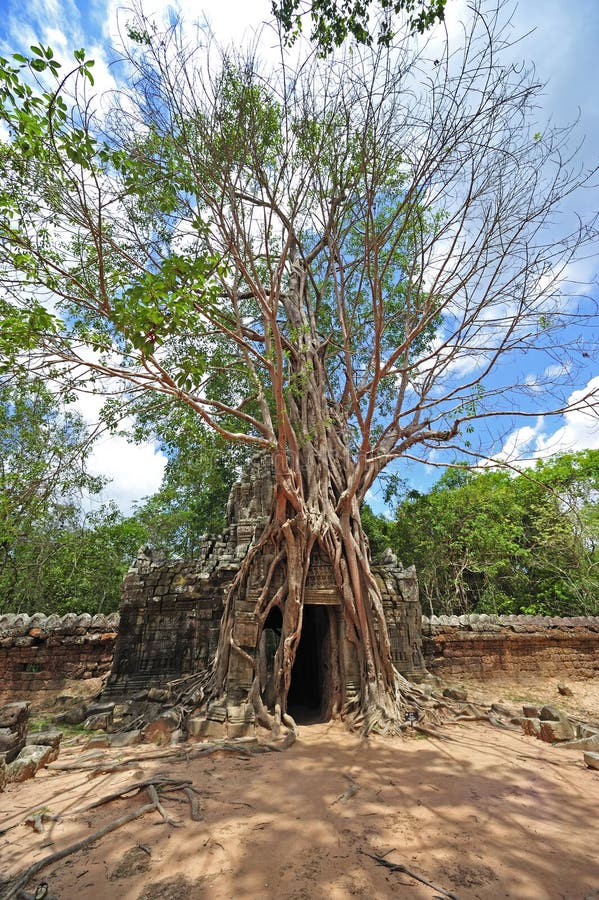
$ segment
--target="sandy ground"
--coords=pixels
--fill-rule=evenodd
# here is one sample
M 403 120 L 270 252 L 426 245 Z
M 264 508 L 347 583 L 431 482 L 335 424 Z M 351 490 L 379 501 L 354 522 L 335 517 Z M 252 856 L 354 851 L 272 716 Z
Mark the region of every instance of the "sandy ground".
M 79 839 L 147 801 L 147 795 L 116 801 L 91 812 L 69 817 L 70 811 L 135 780 L 157 774 L 191 779 L 200 792 L 201 822 L 191 822 L 188 804 L 165 799 L 166 810 L 183 824 L 177 828 L 166 825 L 154 811 L 39 874 L 27 887 L 31 891 L 44 879 L 57 900 L 98 900 L 113 896 L 128 900 L 236 900 L 240 898 L 276 898 L 280 900 L 339 900 L 352 897 L 428 899 L 444 896 L 401 872 L 385 869 L 365 854 L 374 854 L 403 865 L 461 899 L 599 900 L 599 772 L 584 768 L 581 752 L 551 747 L 533 738 L 471 722 L 446 728 L 452 740 L 359 738 L 337 724 L 302 726 L 299 740 L 288 751 L 247 758 L 222 753 L 197 760 L 142 760 L 125 772 L 100 775 L 44 770 L 28 783 L 10 786 L 0 797 L 0 828 L 15 825 L 0 838 L 0 875 L 6 878 L 43 856 Z M 468 685 L 471 695 L 516 704 L 516 700 L 556 701 L 555 679 L 530 687 L 513 683 Z M 599 713 L 599 683 L 571 682 L 575 697 L 559 704 L 573 712 Z M 22 823 L 27 814 L 41 808 L 63 816 L 41 836 Z M 82 747 L 64 748 L 59 764 L 81 759 Z M 110 753 L 113 757 L 147 754 L 156 748 L 146 746 Z

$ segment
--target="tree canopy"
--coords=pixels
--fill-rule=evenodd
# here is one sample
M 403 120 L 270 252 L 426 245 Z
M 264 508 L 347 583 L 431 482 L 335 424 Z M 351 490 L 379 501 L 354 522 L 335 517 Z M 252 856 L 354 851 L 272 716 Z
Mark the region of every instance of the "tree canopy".
M 599 614 L 599 450 L 586 450 L 542 463 L 515 478 L 505 471 L 468 472 L 448 471 L 428 494 L 411 493 L 398 507 L 396 521 L 386 525 L 386 537 L 405 563 L 417 565 L 424 611 L 447 614 L 478 613 L 564 615 Z
M 117 608 L 120 594 L 120 582 L 127 564 L 144 536 L 143 529 L 134 522 L 125 522 L 120 513 L 96 499 L 105 481 L 89 473 L 86 464 L 94 439 L 78 413 L 70 408 L 63 395 L 52 391 L 39 379 L 3 376 L 0 380 L 0 611 L 39 612 L 98 611 Z
M 534 136 L 521 118 L 541 87 L 511 66 L 487 68 L 489 23 L 478 13 L 466 42 L 467 70 L 447 58 L 436 66 L 404 46 L 388 51 L 326 63 L 306 62 L 294 76 L 286 69 L 264 75 L 256 61 L 220 55 L 214 48 L 195 55 L 175 31 L 159 39 L 141 22 L 130 50 L 128 92 L 119 94 L 108 116 L 98 110 L 90 93 L 91 62 L 78 50 L 75 72 L 63 77 L 50 49 L 37 46 L 31 59 L 3 60 L 3 117 L 12 141 L 2 145 L 2 280 L 5 291 L 4 353 L 27 347 L 40 363 L 124 379 L 136 391 L 152 388 L 185 403 L 225 438 L 267 448 L 279 443 L 299 446 L 311 429 L 289 414 L 309 375 L 300 338 L 307 328 L 327 372 L 323 388 L 332 418 L 347 434 L 352 454 L 365 460 L 368 476 L 354 486 L 361 494 L 390 460 L 412 450 L 466 439 L 468 425 L 480 417 L 510 415 L 528 383 L 512 378 L 517 353 L 577 353 L 571 328 L 586 312 L 583 298 L 564 298 L 563 268 L 596 237 L 588 222 L 558 236 L 549 228 L 561 202 L 589 177 L 564 164 L 566 137 L 559 128 Z M 296 284 L 308 294 L 306 314 L 298 319 L 284 302 Z M 58 90 L 35 90 L 30 77 L 55 76 Z M 496 60 L 506 39 L 501 32 L 493 47 Z

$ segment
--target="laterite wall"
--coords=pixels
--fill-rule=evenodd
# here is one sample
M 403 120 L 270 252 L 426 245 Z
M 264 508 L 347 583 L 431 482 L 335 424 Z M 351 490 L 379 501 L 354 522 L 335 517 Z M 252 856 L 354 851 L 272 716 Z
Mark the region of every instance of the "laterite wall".
M 428 671 L 450 680 L 466 676 L 482 678 L 521 677 L 540 675 L 583 679 L 599 677 L 599 617 L 554 618 L 523 616 L 422 617 L 423 648 Z M 111 670 L 119 622 L 119 614 L 90 616 L 69 614 L 63 617 L 38 615 L 11 615 L 0 616 L 0 702 L 41 690 L 59 690 L 70 680 L 79 680 L 105 675 Z M 155 627 L 147 636 L 149 650 L 160 647 L 163 655 L 148 654 L 148 673 L 161 680 L 169 674 L 168 658 L 186 651 L 200 664 L 205 663 L 207 648 L 201 640 L 187 648 L 171 646 L 167 652 L 167 642 L 159 637 L 161 617 L 158 609 L 154 609 Z M 213 651 L 219 624 L 211 617 L 204 619 L 198 608 L 198 633 L 210 632 L 209 652 Z M 129 629 L 122 629 L 120 640 L 127 641 Z M 170 616 L 169 627 L 172 641 L 176 634 Z M 173 571 L 179 589 L 192 586 L 182 584 Z M 181 614 L 185 615 L 183 597 L 179 596 Z
M 474 676 L 480 678 L 510 677 L 519 678 L 528 675 L 562 676 L 579 679 L 599 677 L 599 617 L 554 618 L 537 616 L 509 616 L 471 615 L 467 616 L 422 617 L 423 649 L 428 670 L 432 673 L 449 679 L 461 676 Z
M 33 691 L 48 690 L 59 690 L 69 680 L 82 680 L 104 675 L 110 670 L 119 621 L 119 614 L 97 616 L 68 614 L 64 616 L 36 614 L 32 616 L 9 614 L 0 616 L 0 701 L 23 696 Z

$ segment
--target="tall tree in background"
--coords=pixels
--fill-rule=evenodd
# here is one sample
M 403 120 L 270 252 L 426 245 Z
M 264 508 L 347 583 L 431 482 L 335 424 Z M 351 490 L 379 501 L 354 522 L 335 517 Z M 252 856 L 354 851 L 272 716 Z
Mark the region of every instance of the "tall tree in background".
M 245 655 L 255 672 L 251 695 L 258 708 L 262 700 L 261 661 L 238 646 L 232 629 L 235 598 L 250 600 L 252 579 L 260 581 L 254 612 L 261 630 L 274 607 L 281 609 L 282 627 L 274 664 L 274 700 L 285 711 L 294 658 L 302 630 L 304 587 L 315 549 L 330 562 L 344 607 L 340 628 L 353 647 L 361 675 L 356 695 L 338 694 L 336 709 L 357 712 L 368 729 L 392 730 L 401 724 L 403 685 L 393 667 L 380 593 L 373 575 L 359 508 L 376 478 L 393 460 L 474 440 L 469 432 L 478 418 L 511 416 L 520 391 L 515 360 L 533 347 L 538 360 L 576 346 L 576 322 L 585 314 L 584 297 L 562 303 L 562 270 L 596 237 L 592 225 L 578 222 L 556 235 L 555 222 L 562 201 L 588 182 L 588 174 L 568 166 L 568 134 L 555 128 L 533 135 L 528 116 L 540 88 L 527 73 L 501 61 L 510 37 L 494 11 L 485 17 L 477 6 L 462 44 L 430 60 L 407 39 L 390 49 L 364 50 L 321 63 L 312 55 L 292 70 L 286 60 L 277 71 L 263 72 L 256 59 L 219 54 L 212 45 L 195 47 L 178 27 L 161 35 L 143 18 L 129 25 L 128 80 L 108 115 L 91 98 L 92 63 L 78 50 L 74 75 L 62 77 L 50 48 L 36 47 L 32 59 L 2 60 L 3 118 L 12 140 L 0 148 L 0 277 L 11 311 L 5 327 L 4 352 L 27 346 L 31 364 L 65 379 L 120 379 L 135 393 L 151 390 L 188 407 L 223 439 L 271 454 L 275 483 L 271 520 L 247 554 L 227 599 L 214 673 L 213 696 L 226 696 L 230 661 Z M 36 91 L 27 79 L 55 74 L 59 89 Z M 566 408 L 553 381 L 554 411 Z M 341 651 L 332 662 L 343 685 Z
M 17 578 L 16 551 L 33 525 L 52 518 L 59 520 L 68 515 L 73 503 L 79 500 L 81 492 L 97 493 L 101 489 L 102 480 L 90 476 L 85 469 L 85 460 L 90 448 L 88 431 L 77 414 L 64 411 L 58 398 L 39 379 L 11 378 L 5 375 L 0 378 L 0 569 L 6 590 Z
M 86 466 L 94 438 L 78 413 L 66 404 L 62 395 L 53 392 L 38 378 L 0 376 L 0 611 L 37 612 L 98 611 L 116 607 L 124 567 L 143 538 L 143 530 L 132 522 L 125 522 L 114 510 L 102 506 L 97 498 L 105 481 L 89 473 Z M 91 512 L 93 498 L 97 509 Z
M 417 565 L 424 612 L 447 614 L 480 613 L 563 615 L 596 615 L 599 611 L 599 450 L 586 450 L 542 463 L 517 477 L 501 471 L 468 472 L 452 470 L 445 474 L 427 495 L 413 492 L 399 505 L 395 523 L 386 523 L 386 538 L 405 563 Z
M 251 457 L 251 452 L 245 444 L 227 441 L 213 430 L 198 426 L 197 417 L 188 406 L 174 404 L 165 398 L 152 398 L 134 404 L 137 437 L 141 439 L 153 438 L 158 441 L 167 457 L 166 470 L 159 490 L 136 507 L 135 518 L 144 529 L 150 546 L 163 548 L 168 555 L 188 559 L 195 558 L 206 534 L 221 534 L 226 524 L 226 509 L 231 487 Z

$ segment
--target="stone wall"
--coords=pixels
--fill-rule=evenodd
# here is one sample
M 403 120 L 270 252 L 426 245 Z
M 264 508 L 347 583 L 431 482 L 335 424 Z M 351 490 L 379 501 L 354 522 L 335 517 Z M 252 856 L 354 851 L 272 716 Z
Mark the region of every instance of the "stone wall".
M 115 648 L 115 658 L 105 694 L 129 693 L 206 668 L 216 651 L 226 589 L 232 580 L 247 549 L 247 544 L 238 544 L 238 535 L 228 530 L 223 537 L 205 539 L 199 558 L 193 561 L 167 560 L 159 553 L 144 547 L 124 579 L 121 623 Z M 403 570 L 390 550 L 373 570 L 381 589 L 395 665 L 407 676 L 424 673 L 424 665 L 419 638 L 420 616 L 417 579 L 414 567 Z M 253 652 L 256 628 L 253 617 L 253 601 L 236 614 L 235 637 L 248 652 Z M 321 598 L 307 597 L 307 603 Z M 244 534 L 245 541 L 253 536 Z
M 124 605 L 121 630 L 118 614 L 89 616 L 0 615 L 0 703 L 38 690 L 60 690 L 70 678 L 78 680 L 106 675 L 111 669 L 117 634 L 124 651 L 130 647 L 129 664 L 119 673 L 113 672 L 113 692 L 134 690 L 206 664 L 216 648 L 219 624 L 219 607 L 212 606 L 215 586 L 202 580 L 188 563 L 172 562 L 154 566 L 146 562 L 145 578 L 137 569 L 128 582 L 130 597 L 138 591 L 137 605 Z M 599 617 L 554 618 L 522 616 L 421 617 L 425 663 L 430 672 L 450 680 L 470 675 L 481 678 L 518 677 L 541 675 L 585 679 L 599 676 Z M 413 599 L 415 586 L 410 580 L 410 570 L 404 573 L 403 593 L 408 602 L 398 603 L 395 567 L 378 566 L 377 577 L 384 586 L 384 599 L 394 657 L 403 652 L 399 637 L 403 629 L 417 628 Z M 177 623 L 184 618 L 189 639 L 181 645 Z M 404 671 L 415 662 L 403 656 Z M 197 590 L 205 597 L 197 601 Z
M 468 616 L 422 617 L 423 646 L 427 668 L 432 673 L 448 679 L 469 675 L 481 678 L 502 677 L 522 678 L 531 675 L 560 676 L 583 679 L 599 677 L 599 617 L 554 618 L 538 616 L 513 616 L 472 615 Z
M 36 614 L 32 616 L 10 614 L 0 616 L 0 696 L 3 700 L 21 696 L 37 690 L 59 690 L 68 679 L 86 679 L 104 675 L 110 670 L 119 621 L 118 613 L 109 616 L 82 614 L 68 614 L 64 616 Z

